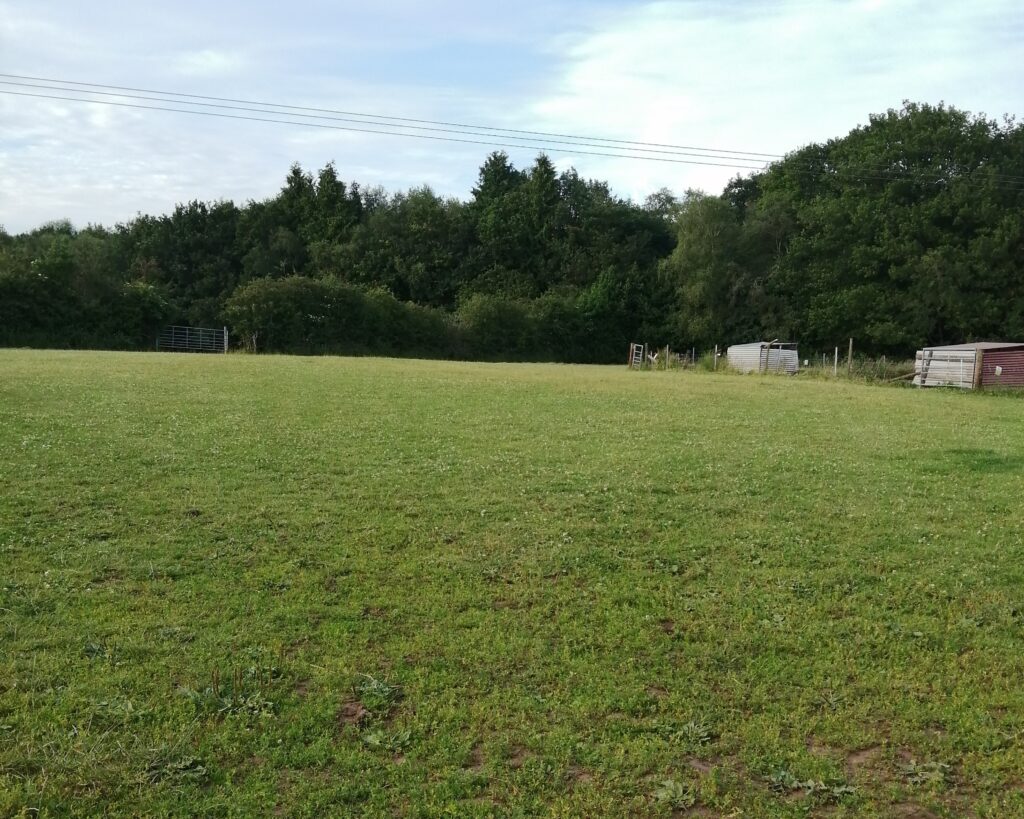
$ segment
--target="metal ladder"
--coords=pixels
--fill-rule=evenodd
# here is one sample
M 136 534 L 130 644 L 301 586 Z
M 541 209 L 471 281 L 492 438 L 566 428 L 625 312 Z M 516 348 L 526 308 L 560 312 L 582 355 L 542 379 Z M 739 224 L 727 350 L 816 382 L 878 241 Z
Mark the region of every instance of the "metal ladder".
M 644 345 L 633 343 L 630 348 L 630 367 L 636 369 L 641 369 L 644 361 Z
M 922 357 L 919 387 L 925 387 L 929 368 L 934 351 L 924 350 L 922 352 Z

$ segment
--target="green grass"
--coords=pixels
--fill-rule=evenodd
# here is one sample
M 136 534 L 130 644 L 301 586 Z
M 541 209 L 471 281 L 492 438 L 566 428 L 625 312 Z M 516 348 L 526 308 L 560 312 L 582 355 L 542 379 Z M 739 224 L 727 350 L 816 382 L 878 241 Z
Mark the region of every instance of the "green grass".
M 1015 397 L 888 388 L 824 381 L 550 365 L 496 365 L 361 359 L 0 351 L 0 815 L 436 815 L 1024 816 L 1024 402 Z

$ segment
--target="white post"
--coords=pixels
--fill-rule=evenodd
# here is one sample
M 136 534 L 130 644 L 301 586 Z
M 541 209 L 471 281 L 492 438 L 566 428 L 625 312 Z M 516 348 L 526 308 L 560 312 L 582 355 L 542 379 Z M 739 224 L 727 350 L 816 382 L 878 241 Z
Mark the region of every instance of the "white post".
M 718 350 L 718 346 L 716 343 L 714 350 L 713 366 L 713 370 L 717 370 L 717 362 L 719 355 Z
M 834 373 L 833 371 L 834 376 L 837 376 L 838 360 L 838 347 L 835 347 L 834 356 Z
M 228 353 L 229 341 L 229 336 L 228 329 L 225 325 L 223 328 L 223 349 L 224 353 Z

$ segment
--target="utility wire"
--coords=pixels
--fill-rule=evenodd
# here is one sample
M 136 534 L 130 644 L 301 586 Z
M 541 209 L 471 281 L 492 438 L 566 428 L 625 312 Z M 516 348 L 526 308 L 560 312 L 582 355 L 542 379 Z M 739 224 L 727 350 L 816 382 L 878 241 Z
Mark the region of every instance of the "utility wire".
M 564 143 L 545 138 L 544 142 L 567 145 L 586 145 L 590 143 L 611 143 L 587 146 L 610 150 L 655 152 L 686 156 L 697 156 L 715 159 L 727 159 L 742 162 L 764 161 L 784 158 L 784 154 L 778 154 L 616 139 L 479 125 L 293 105 L 122 86 L 12 74 L 0 73 L 0 77 L 18 80 L 27 80 L 110 90 L 84 93 L 93 93 L 131 98 L 131 94 L 115 94 L 110 92 L 124 91 L 217 102 L 261 106 L 258 112 L 292 116 L 310 116 L 306 114 L 292 114 L 288 111 L 314 112 L 364 118 L 352 122 L 391 127 L 416 128 L 416 125 L 397 126 L 393 123 L 415 123 L 461 129 L 449 133 L 465 133 L 470 128 L 469 135 L 490 137 L 496 135 L 504 139 L 524 139 L 514 134 L 522 134 L 534 137 L 553 137 L 582 141 Z M 879 163 L 860 165 L 863 171 L 882 175 L 868 176 L 861 174 L 860 178 L 882 180 L 891 178 L 910 179 L 927 183 L 930 175 L 938 183 L 947 180 L 949 172 L 937 170 L 900 171 Z M 1024 176 L 996 173 L 990 178 L 997 183 L 1024 184 Z M 815 164 L 804 161 L 807 170 L 817 175 L 822 170 Z M 204 104 L 177 100 L 158 99 L 154 101 L 193 105 Z M 269 107 L 283 109 L 287 111 L 263 111 Z M 394 122 L 366 122 L 367 119 L 378 120 L 390 120 Z M 51 89 L 80 93 L 79 89 Z M 418 128 L 446 132 L 444 128 Z M 794 168 L 795 162 L 791 158 L 787 165 Z M 668 151 L 653 151 L 654 148 L 673 149 Z M 698 151 L 702 153 L 688 154 L 683 151 Z M 21 83 L 4 83 L 12 85 L 24 85 Z M 233 106 L 208 106 L 222 108 Z M 495 132 L 482 134 L 478 131 Z
M 305 127 L 393 136 L 500 147 L 521 148 L 543 151 L 550 149 L 542 145 L 520 144 L 486 140 L 475 140 L 354 127 L 304 121 L 286 120 L 216 112 L 118 102 L 109 100 L 98 100 L 15 91 L 0 89 L 0 94 L 75 102 L 124 108 L 175 112 L 203 116 L 301 126 Z M 679 164 L 712 166 L 750 170 L 763 170 L 764 166 L 699 161 L 593 151 L 589 150 L 576 150 L 571 153 L 608 157 Z
M 0 80 L 0 85 L 56 91 L 70 92 L 77 94 L 90 94 L 165 103 L 176 103 L 215 109 L 277 114 L 284 116 L 351 123 L 383 127 L 480 136 L 490 136 L 449 128 L 414 125 L 395 125 L 345 117 L 329 115 L 272 111 L 265 108 L 213 103 L 177 101 L 139 94 L 103 91 L 82 91 L 61 86 Z M 730 155 L 718 155 L 705 153 L 649 148 L 630 148 L 629 151 L 704 158 L 709 159 L 734 160 L 741 162 L 755 162 L 752 158 Z M 608 148 L 608 146 L 588 142 L 551 139 L 544 139 L 543 142 L 552 144 L 585 147 Z M 508 136 L 503 138 L 525 140 L 529 137 Z M 79 101 L 101 101 L 83 97 Z
M 388 120 L 512 134 L 521 134 L 532 136 L 577 139 L 592 142 L 605 142 L 622 145 L 701 151 L 772 159 L 783 158 L 783 154 L 777 154 L 638 141 L 539 131 L 516 129 L 377 114 L 372 114 L 325 108 L 298 106 L 276 103 L 193 94 L 66 80 L 0 73 L 0 77 L 11 79 L 54 83 L 167 96 L 287 109 L 291 110 Z
M 491 135 L 458 130 L 352 119 L 341 117 L 271 110 L 222 104 L 215 104 L 158 98 L 133 94 L 83 90 L 0 79 L 0 84 L 21 87 L 125 98 L 183 105 L 271 114 L 293 118 L 287 120 L 224 113 L 220 110 L 206 111 L 103 100 L 77 96 L 73 97 L 22 92 L 0 89 L 0 94 L 147 110 L 155 110 L 223 118 L 292 125 L 459 143 L 547 151 L 552 146 L 436 136 L 419 133 L 406 133 L 409 129 L 486 137 Z M 764 171 L 768 164 L 754 164 L 753 156 L 723 155 L 645 148 L 620 148 L 592 143 L 542 139 L 537 141 L 572 147 L 572 153 L 606 157 L 732 168 L 737 170 Z M 882 181 L 907 180 L 933 184 L 949 181 L 947 171 L 901 171 L 878 167 L 862 166 L 869 174 L 854 169 L 833 167 L 830 173 L 851 172 L 854 179 Z M 786 164 L 801 174 L 819 176 L 830 171 L 815 163 L 795 162 L 792 157 Z M 998 185 L 1015 191 L 1024 187 L 1024 177 L 995 173 L 991 179 Z M 309 118 L 377 126 L 373 128 L 362 128 L 305 121 Z M 698 157 L 702 160 L 729 160 L 725 162 L 676 159 L 659 156 L 637 155 L 639 151 L 677 156 Z M 978 181 L 959 176 L 959 183 L 976 186 Z M 119 87 L 67 81 L 72 84 L 109 88 Z M 522 140 L 527 137 L 497 134 L 498 138 Z M 606 148 L 630 153 L 588 150 L 584 148 Z M 178 95 L 206 99 L 228 99 L 195 95 Z M 393 118 L 413 122 L 430 122 L 408 118 Z M 277 106 L 305 110 L 332 110 L 328 109 L 304 109 L 293 106 Z M 0 73 L 0 77 L 19 76 Z M 149 92 L 169 95 L 173 92 Z M 515 133 L 543 133 L 519 131 Z M 644 145 L 658 143 L 630 143 Z

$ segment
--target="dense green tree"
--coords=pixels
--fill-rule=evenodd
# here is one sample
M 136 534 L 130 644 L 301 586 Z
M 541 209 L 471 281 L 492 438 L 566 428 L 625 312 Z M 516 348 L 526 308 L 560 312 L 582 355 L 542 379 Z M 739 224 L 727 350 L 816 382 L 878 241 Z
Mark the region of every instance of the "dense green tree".
M 676 309 L 673 322 L 674 340 L 678 343 L 707 345 L 714 343 L 715 339 L 735 333 L 735 323 L 746 307 L 747 290 L 744 286 L 742 271 L 735 258 L 735 250 L 740 241 L 741 224 L 735 211 L 725 199 L 690 190 L 680 204 L 675 218 L 677 229 L 677 247 L 661 266 L 664 277 L 676 290 Z
M 690 191 L 680 198 L 663 188 L 639 205 L 615 196 L 606 183 L 557 169 L 544 154 L 521 170 L 501 151 L 486 157 L 468 202 L 442 197 L 425 187 L 394 193 L 343 182 L 332 163 L 314 174 L 294 165 L 277 195 L 259 202 L 187 202 L 164 216 L 142 216 L 110 229 L 55 221 L 14 237 L 0 229 L 0 344 L 149 348 L 161 323 L 230 324 L 235 336 L 266 350 L 352 352 L 581 361 L 619 361 L 628 341 L 691 347 L 777 337 L 827 349 L 853 335 L 861 351 L 908 355 L 917 345 L 991 337 L 1024 337 L 1024 126 L 973 116 L 950 107 L 910 104 L 874 117 L 844 137 L 802 147 L 758 173 L 733 180 L 719 196 Z
M 438 197 L 431 189 L 424 187 L 394 196 L 386 207 L 376 208 L 354 232 L 350 243 L 331 260 L 332 272 L 340 277 L 368 286 L 383 286 L 398 298 L 436 307 L 453 308 L 462 285 L 463 261 L 471 240 L 470 225 L 466 217 L 465 206 L 457 200 Z

